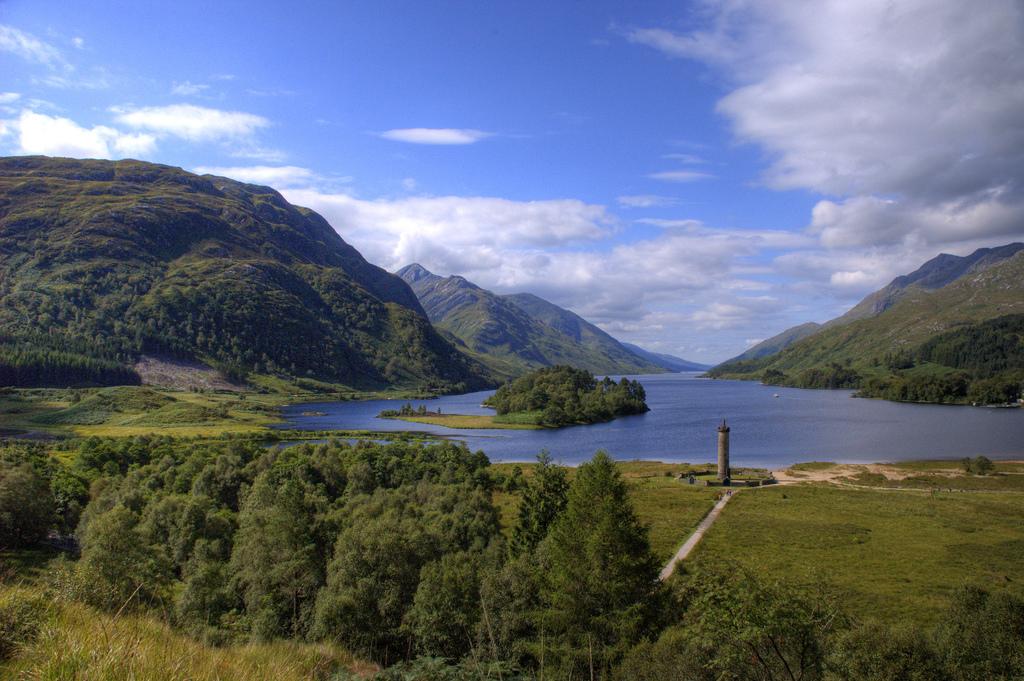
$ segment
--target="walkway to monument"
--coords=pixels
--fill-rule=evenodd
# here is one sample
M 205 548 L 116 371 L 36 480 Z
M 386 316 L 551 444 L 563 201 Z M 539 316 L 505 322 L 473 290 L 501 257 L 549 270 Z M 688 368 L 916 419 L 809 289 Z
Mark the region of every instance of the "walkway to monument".
M 700 523 L 694 532 L 684 543 L 661 571 L 659 579 L 663 581 L 668 579 L 674 572 L 678 564 L 687 558 L 703 537 L 706 532 L 716 520 L 727 503 L 734 495 L 731 490 L 722 495 L 708 514 Z

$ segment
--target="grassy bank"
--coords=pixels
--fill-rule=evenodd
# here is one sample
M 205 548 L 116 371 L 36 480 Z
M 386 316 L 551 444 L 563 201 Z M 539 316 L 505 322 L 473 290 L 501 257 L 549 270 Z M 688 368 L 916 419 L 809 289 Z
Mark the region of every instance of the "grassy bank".
M 369 673 L 374 667 L 333 646 L 286 641 L 258 644 L 213 647 L 181 634 L 152 616 L 130 614 L 110 615 L 78 603 L 52 599 L 37 587 L 0 585 L 0 611 L 12 612 L 17 607 L 23 628 L 31 632 L 18 638 L 15 658 L 0 662 L 0 677 L 65 681 L 245 681 L 252 679 L 272 679 L 285 681 L 327 678 L 333 671 L 341 669 Z
M 514 415 L 500 417 L 493 415 L 472 415 L 430 413 L 426 415 L 398 416 L 382 416 L 382 418 L 425 424 L 435 425 L 458 429 L 495 429 L 528 430 L 542 429 L 542 426 L 529 422 L 520 422 L 510 417 Z
M 260 432 L 281 421 L 280 408 L 287 404 L 315 401 L 342 401 L 368 399 L 405 399 L 424 395 L 406 391 L 363 392 L 345 389 L 338 386 L 306 386 L 265 378 L 258 391 L 239 392 L 225 391 L 194 391 L 139 386 L 87 389 L 0 389 L 0 435 L 28 437 L 173 435 L 185 437 Z M 330 392 L 309 392 L 313 387 Z

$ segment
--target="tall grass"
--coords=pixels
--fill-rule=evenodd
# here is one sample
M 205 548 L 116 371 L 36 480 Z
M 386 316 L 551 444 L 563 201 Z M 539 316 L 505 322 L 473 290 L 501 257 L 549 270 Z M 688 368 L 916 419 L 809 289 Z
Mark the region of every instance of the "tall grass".
M 348 653 L 327 645 L 281 641 L 259 644 L 213 647 L 179 634 L 157 619 L 143 615 L 102 613 L 76 602 L 57 602 L 42 600 L 40 590 L 0 586 L 0 610 L 9 601 L 32 602 L 39 618 L 37 631 L 14 650 L 13 656 L 5 662 L 0 657 L 0 679 L 44 679 L 50 681 L 226 681 L 274 680 L 289 681 L 328 679 L 337 671 L 343 670 L 368 677 L 375 669 L 373 665 L 356 660 Z

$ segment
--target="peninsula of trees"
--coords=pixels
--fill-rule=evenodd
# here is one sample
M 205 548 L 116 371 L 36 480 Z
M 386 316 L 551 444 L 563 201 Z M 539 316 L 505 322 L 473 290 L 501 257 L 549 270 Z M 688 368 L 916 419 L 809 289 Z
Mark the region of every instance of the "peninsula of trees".
M 617 382 L 607 377 L 598 381 L 590 372 L 566 366 L 555 366 L 534 371 L 502 386 L 484 404 L 495 409 L 499 417 L 515 414 L 530 414 L 538 425 L 552 427 L 603 422 L 621 416 L 640 414 L 649 411 L 643 386 L 637 381 L 624 378 Z

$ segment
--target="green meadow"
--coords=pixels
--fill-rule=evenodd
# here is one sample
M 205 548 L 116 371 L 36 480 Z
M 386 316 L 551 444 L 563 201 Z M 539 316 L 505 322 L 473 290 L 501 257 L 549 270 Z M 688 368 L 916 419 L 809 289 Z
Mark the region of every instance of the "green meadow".
M 821 483 L 811 483 L 741 491 L 725 509 L 688 562 L 688 569 L 725 560 L 734 561 L 768 578 L 794 580 L 813 588 L 824 582 L 838 588 L 850 613 L 894 622 L 907 621 L 925 625 L 935 623 L 954 588 L 970 581 L 1024 595 L 1024 493 L 946 492 L 850 489 Z

